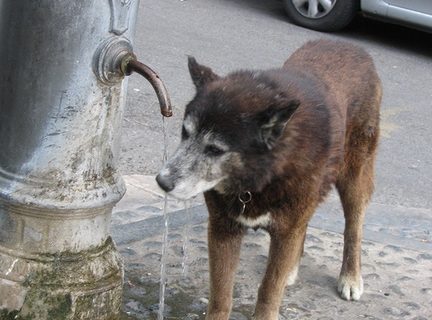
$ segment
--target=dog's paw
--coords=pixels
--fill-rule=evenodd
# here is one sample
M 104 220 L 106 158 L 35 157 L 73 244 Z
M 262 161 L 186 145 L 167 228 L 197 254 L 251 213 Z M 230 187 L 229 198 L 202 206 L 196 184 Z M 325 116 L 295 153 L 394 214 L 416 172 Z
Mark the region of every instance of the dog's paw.
M 279 307 L 272 305 L 267 304 L 257 303 L 254 314 L 253 313 L 252 320 L 278 320 L 279 318 Z
M 341 297 L 342 298 L 346 300 L 352 300 L 356 301 L 359 300 L 363 292 L 363 280 L 361 276 L 357 279 L 353 277 L 345 276 L 341 275 L 338 282 L 338 291 Z
M 279 320 L 279 313 L 275 313 L 271 315 L 254 315 L 252 316 L 252 320 Z
M 205 320 L 228 320 L 229 318 L 229 312 L 218 312 L 216 313 L 209 313 L 205 318 Z

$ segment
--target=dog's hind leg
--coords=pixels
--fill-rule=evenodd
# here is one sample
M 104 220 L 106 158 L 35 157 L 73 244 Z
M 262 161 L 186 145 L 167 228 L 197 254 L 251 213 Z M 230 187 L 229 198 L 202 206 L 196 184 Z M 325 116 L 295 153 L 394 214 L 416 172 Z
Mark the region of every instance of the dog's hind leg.
M 363 292 L 363 282 L 361 274 L 361 251 L 362 231 L 365 209 L 369 201 L 373 191 L 374 154 L 371 154 L 364 163 L 359 163 L 355 161 L 351 162 L 349 167 L 338 179 L 336 186 L 340 196 L 344 212 L 345 221 L 343 261 L 338 284 L 338 290 L 342 298 L 348 300 L 358 300 Z

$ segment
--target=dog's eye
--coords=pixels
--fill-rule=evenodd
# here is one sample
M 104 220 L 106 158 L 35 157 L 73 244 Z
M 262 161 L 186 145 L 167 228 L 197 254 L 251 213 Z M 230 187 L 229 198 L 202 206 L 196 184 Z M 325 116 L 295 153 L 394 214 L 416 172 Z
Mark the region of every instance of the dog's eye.
M 214 145 L 207 145 L 205 148 L 204 152 L 208 155 L 211 156 L 219 156 L 225 153 L 225 151 L 218 147 Z

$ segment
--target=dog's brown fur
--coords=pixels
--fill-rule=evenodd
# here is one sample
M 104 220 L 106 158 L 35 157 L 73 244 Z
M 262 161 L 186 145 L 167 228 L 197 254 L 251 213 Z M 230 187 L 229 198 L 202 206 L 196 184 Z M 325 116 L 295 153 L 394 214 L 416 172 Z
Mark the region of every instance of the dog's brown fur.
M 340 280 L 347 299 L 353 298 L 351 285 L 358 288 L 361 282 L 360 263 L 362 228 L 364 212 L 373 190 L 374 163 L 379 133 L 379 110 L 381 98 L 381 85 L 370 56 L 358 47 L 342 42 L 321 40 L 307 43 L 293 54 L 285 63 L 282 70 L 290 75 L 289 81 L 281 77 L 281 71 L 268 72 L 268 77 L 278 83 L 286 83 L 286 95 L 300 101 L 300 106 L 289 121 L 282 136 L 273 149 L 271 167 L 273 174 L 270 181 L 252 190 L 252 200 L 247 206 L 244 216 L 254 218 L 270 211 L 272 222 L 266 227 L 271 237 L 267 269 L 259 290 L 254 319 L 265 320 L 277 320 L 280 303 L 288 277 L 298 266 L 303 247 L 307 225 L 318 204 L 322 201 L 333 185 L 337 187 L 343 207 L 346 223 L 344 238 L 345 242 Z M 242 208 L 237 193 L 244 190 L 221 192 L 210 190 L 204 194 L 210 215 L 208 233 L 210 265 L 211 291 L 207 320 L 227 320 L 230 314 L 235 270 L 239 260 L 241 241 L 245 228 L 235 220 Z M 260 110 L 262 101 L 245 98 L 236 101 L 240 113 L 249 109 Z M 228 77 L 210 84 L 213 88 L 222 87 L 230 89 L 234 80 Z M 257 156 L 256 167 L 262 161 Z M 205 77 L 206 68 L 200 73 Z

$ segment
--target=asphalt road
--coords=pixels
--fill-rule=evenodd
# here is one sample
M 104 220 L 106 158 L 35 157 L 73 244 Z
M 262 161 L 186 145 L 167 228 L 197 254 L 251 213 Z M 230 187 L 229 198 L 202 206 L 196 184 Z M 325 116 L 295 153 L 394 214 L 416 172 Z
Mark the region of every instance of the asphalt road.
M 376 171 L 376 190 L 373 203 L 386 205 L 389 209 L 386 214 L 391 215 L 391 207 L 408 213 L 412 210 L 421 209 L 424 217 L 432 222 L 432 147 L 430 142 L 432 135 L 432 35 L 418 31 L 361 18 L 357 19 L 351 27 L 340 33 L 327 34 L 304 29 L 290 24 L 284 13 L 282 2 L 275 0 L 172 0 L 168 1 L 154 0 L 141 0 L 134 48 L 141 60 L 156 70 L 165 82 L 174 105 L 174 116 L 166 120 L 169 144 L 168 150 L 172 152 L 178 142 L 184 105 L 193 97 L 194 89 L 187 70 L 187 55 L 193 55 L 200 62 L 210 66 L 218 73 L 222 75 L 239 68 L 265 69 L 280 66 L 290 54 L 308 40 L 323 38 L 343 39 L 361 45 L 373 56 L 384 87 L 384 95 L 381 114 L 382 124 L 382 135 Z M 163 141 L 162 121 L 158 108 L 157 100 L 149 84 L 135 75 L 129 81 L 128 98 L 124 116 L 120 162 L 120 169 L 123 174 L 155 174 L 162 165 Z M 423 232 L 430 239 L 432 231 L 426 228 Z

